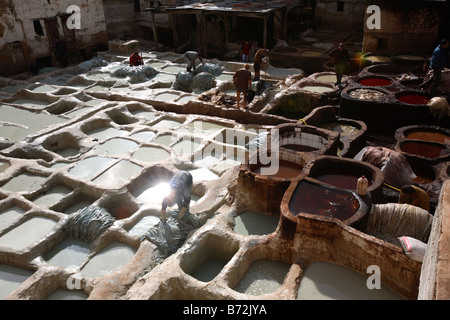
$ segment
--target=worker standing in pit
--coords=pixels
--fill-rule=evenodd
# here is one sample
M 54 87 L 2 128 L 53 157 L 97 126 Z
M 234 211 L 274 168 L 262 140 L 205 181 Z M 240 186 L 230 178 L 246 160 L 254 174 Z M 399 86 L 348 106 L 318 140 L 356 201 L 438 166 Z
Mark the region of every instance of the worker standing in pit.
M 193 180 L 192 176 L 189 172 L 185 171 L 178 171 L 171 179 L 169 183 L 170 187 L 170 191 L 168 195 L 163 199 L 161 213 L 161 219 L 164 220 L 166 219 L 166 209 L 176 203 L 180 211 L 179 212 L 178 216 L 181 220 L 189 206 L 191 199 L 191 192 L 193 184 Z
M 191 73 L 192 67 L 195 73 L 196 67 L 196 62 L 197 58 L 199 60 L 201 64 L 203 64 L 203 60 L 201 56 L 198 52 L 194 51 L 187 51 L 184 55 L 184 57 L 187 63 L 187 71 Z

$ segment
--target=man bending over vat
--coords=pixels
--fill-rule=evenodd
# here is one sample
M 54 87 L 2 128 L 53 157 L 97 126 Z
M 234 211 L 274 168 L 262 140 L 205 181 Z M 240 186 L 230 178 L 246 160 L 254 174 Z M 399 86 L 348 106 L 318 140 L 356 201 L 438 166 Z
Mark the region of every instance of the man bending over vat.
M 193 184 L 193 180 L 192 176 L 189 172 L 185 171 L 178 171 L 172 178 L 169 183 L 170 187 L 170 192 L 164 199 L 162 203 L 161 215 L 161 219 L 164 220 L 166 219 L 166 208 L 172 206 L 176 203 L 180 211 L 177 217 L 182 218 L 189 206 L 191 199 L 191 192 Z

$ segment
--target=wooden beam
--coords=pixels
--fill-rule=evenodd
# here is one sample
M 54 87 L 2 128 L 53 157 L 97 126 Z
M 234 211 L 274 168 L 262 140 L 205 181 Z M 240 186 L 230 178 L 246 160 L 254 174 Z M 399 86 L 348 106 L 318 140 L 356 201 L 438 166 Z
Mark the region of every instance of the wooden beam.
M 172 21 L 173 37 L 175 52 L 176 52 L 179 45 L 179 40 L 178 36 L 177 27 L 176 15 L 172 14 L 170 14 L 170 17 Z
M 155 15 L 154 11 L 151 11 L 152 21 L 152 30 L 153 28 L 154 41 L 156 45 L 156 51 L 158 51 L 158 42 L 157 31 L 155 19 Z
M 268 17 L 266 14 L 264 17 L 264 22 L 263 39 L 263 48 L 266 49 L 267 49 L 267 27 Z

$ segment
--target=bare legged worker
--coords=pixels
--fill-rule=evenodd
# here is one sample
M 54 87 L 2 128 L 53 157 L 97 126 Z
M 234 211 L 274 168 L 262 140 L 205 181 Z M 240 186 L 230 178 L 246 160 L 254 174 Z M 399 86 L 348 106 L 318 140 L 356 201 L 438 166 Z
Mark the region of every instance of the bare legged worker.
M 269 54 L 269 50 L 265 49 L 259 49 L 255 54 L 254 60 L 254 64 L 253 65 L 255 74 L 254 79 L 255 81 L 259 81 L 260 76 L 260 72 L 263 58 L 268 56 Z
M 240 106 L 240 97 L 241 91 L 243 94 L 243 98 L 244 110 L 247 106 L 246 95 L 247 91 L 251 88 L 251 72 L 249 71 L 250 67 L 247 63 L 244 67 L 236 71 L 236 72 L 233 76 L 233 81 L 235 85 L 237 93 L 237 107 L 239 110 Z
M 198 52 L 194 51 L 187 51 L 184 55 L 184 57 L 187 63 L 187 71 L 190 72 L 191 72 L 192 67 L 195 73 L 196 67 L 196 62 L 197 58 L 203 65 L 203 61 L 200 54 Z
M 182 218 L 189 206 L 191 199 L 191 191 L 193 184 L 193 180 L 192 176 L 189 172 L 185 171 L 178 171 L 172 178 L 169 183 L 170 187 L 170 193 L 164 199 L 162 203 L 161 215 L 161 219 L 165 221 L 166 215 L 166 208 L 175 204 L 176 203 L 180 211 L 177 217 Z

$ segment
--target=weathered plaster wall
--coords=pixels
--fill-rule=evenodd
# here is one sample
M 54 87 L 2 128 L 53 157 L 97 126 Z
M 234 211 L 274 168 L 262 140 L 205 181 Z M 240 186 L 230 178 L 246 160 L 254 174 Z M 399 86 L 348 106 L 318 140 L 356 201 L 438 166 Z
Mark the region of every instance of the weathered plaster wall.
M 359 0 L 343 0 L 339 1 L 333 0 L 317 0 L 315 11 L 315 24 L 317 28 L 339 27 L 341 29 L 350 31 L 361 28 L 364 16 L 365 5 L 365 1 Z M 339 2 L 343 3 L 343 11 L 338 11 L 338 4 Z
M 125 38 L 140 38 L 143 34 L 143 30 L 139 27 L 138 22 L 141 13 L 135 11 L 134 0 L 104 0 L 103 2 L 106 25 L 109 40 Z M 146 8 L 146 1 L 141 1 L 141 9 Z
M 443 9 L 443 2 L 428 2 L 420 1 L 416 3 L 408 3 L 402 6 L 402 2 L 393 4 L 386 1 L 378 1 L 377 4 L 380 8 L 381 12 L 380 17 L 380 29 L 368 29 L 366 24 L 364 24 L 365 32 L 363 48 L 365 52 L 373 52 L 378 50 L 379 39 L 387 39 L 387 47 L 383 49 L 389 52 L 411 51 L 430 54 L 436 45 L 440 24 L 442 23 Z M 372 14 L 366 14 L 365 21 Z
M 36 58 L 44 57 L 50 55 L 50 41 L 44 20 L 57 18 L 58 32 L 62 39 L 64 36 L 64 27 L 62 23 L 61 16 L 71 15 L 73 13 L 67 13 L 67 8 L 71 5 L 76 5 L 81 9 L 80 16 L 81 20 L 80 29 L 75 30 L 75 47 L 79 49 L 101 44 L 106 44 L 107 40 L 103 4 L 101 0 L 89 0 L 32 1 L 8 0 L 5 4 L 0 7 L 0 33 L 2 36 L 0 40 L 0 63 L 7 68 L 12 69 L 6 65 L 15 59 L 11 57 L 9 49 L 4 47 L 9 43 L 18 41 L 21 42 L 24 49 L 26 64 L 28 65 L 33 64 Z M 43 35 L 36 34 L 33 23 L 34 20 L 40 20 L 42 28 Z

